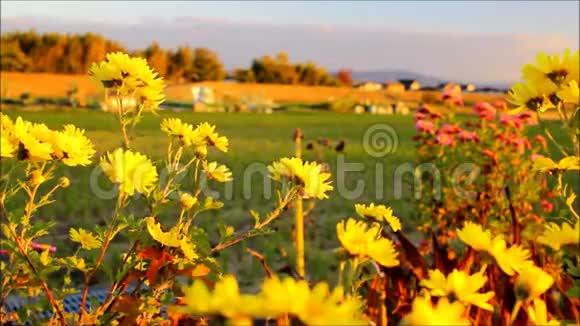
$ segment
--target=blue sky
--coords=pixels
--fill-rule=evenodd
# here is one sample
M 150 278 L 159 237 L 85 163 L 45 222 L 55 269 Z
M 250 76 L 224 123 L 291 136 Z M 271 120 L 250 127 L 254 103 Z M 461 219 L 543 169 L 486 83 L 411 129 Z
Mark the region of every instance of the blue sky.
M 78 32 L 95 31 L 134 47 L 144 46 L 155 38 L 162 46 L 171 47 L 184 43 L 224 50 L 239 46 L 236 33 L 248 40 L 258 34 L 270 46 L 255 49 L 275 52 L 281 50 L 289 52 L 291 59 L 310 59 L 328 65 L 331 69 L 346 66 L 362 69 L 413 69 L 416 64 L 412 60 L 413 55 L 389 55 L 389 44 L 406 47 L 411 51 L 430 51 L 422 45 L 436 38 L 462 50 L 462 58 L 470 57 L 479 60 L 480 53 L 471 52 L 464 47 L 476 47 L 491 48 L 518 46 L 513 56 L 504 48 L 501 55 L 486 59 L 520 63 L 531 60 L 537 50 L 560 51 L 565 47 L 578 48 L 579 1 L 518 1 L 508 2 L 482 1 L 410 2 L 380 1 L 332 2 L 310 1 L 244 1 L 238 2 L 216 1 L 212 2 L 194 1 L 171 2 L 167 1 L 113 1 L 109 2 L 99 1 L 78 2 L 68 1 L 3 1 L 1 3 L 2 31 L 35 28 L 40 31 Z M 458 70 L 447 70 L 452 77 L 480 80 L 503 80 L 517 78 L 518 71 L 490 73 L 487 68 L 474 71 L 472 76 Z M 447 53 L 433 44 L 433 59 L 430 65 L 423 62 L 417 65 L 426 73 L 446 73 L 436 67 Z M 224 60 L 227 66 L 236 66 L 264 53 L 250 53 L 245 48 L 238 57 L 226 54 Z M 316 45 L 314 49 L 293 44 L 292 33 L 319 34 L 311 44 Z M 389 62 L 382 62 L 380 55 L 368 56 L 349 52 L 347 44 L 371 48 L 375 51 L 382 51 Z M 359 42 L 368 31 L 379 38 L 384 35 L 383 47 L 373 44 Z M 202 26 L 195 34 L 185 27 L 178 29 L 171 25 L 178 19 Z M 327 58 L 330 49 L 346 52 L 336 54 L 339 58 Z M 147 25 L 159 25 L 160 30 L 166 29 L 166 34 L 155 32 Z M 278 34 L 270 31 L 279 28 Z M 210 36 L 222 38 L 215 41 Z M 125 29 L 132 25 L 132 31 Z

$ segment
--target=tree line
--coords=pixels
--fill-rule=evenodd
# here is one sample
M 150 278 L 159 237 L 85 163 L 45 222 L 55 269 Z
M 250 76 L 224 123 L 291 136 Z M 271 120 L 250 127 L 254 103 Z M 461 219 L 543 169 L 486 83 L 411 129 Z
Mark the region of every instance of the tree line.
M 336 77 L 323 68 L 312 62 L 298 63 L 291 63 L 287 54 L 280 52 L 274 57 L 267 55 L 254 59 L 249 68 L 239 68 L 227 73 L 217 53 L 207 48 L 193 48 L 186 46 L 181 46 L 175 49 L 163 49 L 154 41 L 144 49 L 129 51 L 119 43 L 105 38 L 95 33 L 75 34 L 47 33 L 39 34 L 34 31 L 3 33 L 1 37 L 0 54 L 0 67 L 2 71 L 58 73 L 69 74 L 86 74 L 92 63 L 103 60 L 108 52 L 122 51 L 131 55 L 145 58 L 158 73 L 166 79 L 180 82 L 217 81 L 231 79 L 240 82 L 292 84 L 337 86 L 351 82 L 340 74 Z

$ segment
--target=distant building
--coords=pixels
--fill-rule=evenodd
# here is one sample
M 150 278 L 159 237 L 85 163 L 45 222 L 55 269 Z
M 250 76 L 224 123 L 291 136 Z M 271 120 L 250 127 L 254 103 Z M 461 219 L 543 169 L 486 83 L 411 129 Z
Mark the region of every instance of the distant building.
M 385 82 L 385 89 L 387 94 L 391 96 L 397 96 L 405 92 L 406 89 L 404 84 L 403 84 L 398 81 L 393 81 L 389 82 Z
M 421 85 L 417 80 L 409 79 L 399 79 L 398 82 L 404 85 L 405 89 L 413 91 L 421 89 Z
M 367 91 L 369 92 L 381 90 L 383 87 L 380 83 L 372 82 L 364 82 L 354 86 L 358 89 L 363 91 Z
M 470 83 L 466 84 L 462 84 L 460 85 L 462 90 L 467 92 L 471 92 L 475 91 L 476 88 L 474 84 Z

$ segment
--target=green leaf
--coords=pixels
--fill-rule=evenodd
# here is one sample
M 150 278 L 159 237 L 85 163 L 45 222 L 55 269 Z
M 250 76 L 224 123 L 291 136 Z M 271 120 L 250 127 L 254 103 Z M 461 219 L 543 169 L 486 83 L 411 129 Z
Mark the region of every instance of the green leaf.
M 260 223 L 260 214 L 257 212 L 253 210 L 250 210 L 250 214 L 251 214 L 254 220 L 254 227 L 257 227 Z
M 577 285 L 572 286 L 566 293 L 567 296 L 571 298 L 580 298 L 580 285 L 577 284 Z

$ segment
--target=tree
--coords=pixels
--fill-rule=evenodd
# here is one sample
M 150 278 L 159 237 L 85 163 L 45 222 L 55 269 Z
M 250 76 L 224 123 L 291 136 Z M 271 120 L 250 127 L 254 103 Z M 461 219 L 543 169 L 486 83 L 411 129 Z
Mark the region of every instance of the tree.
M 171 54 L 169 62 L 168 73 L 169 77 L 176 80 L 190 79 L 192 75 L 193 59 L 194 57 L 191 48 L 184 46 L 179 46 L 176 52 Z
M 225 72 L 222 64 L 217 54 L 214 52 L 206 48 L 195 48 L 194 55 L 192 67 L 192 72 L 190 78 L 193 81 L 219 81 L 223 80 L 225 76 Z
M 337 72 L 337 78 L 343 85 L 348 86 L 350 87 L 352 84 L 352 71 L 349 69 L 342 69 Z
M 168 57 L 167 52 L 160 48 L 157 42 L 153 42 L 145 51 L 145 56 L 150 65 L 160 76 L 164 77 L 167 75 L 168 67 Z

